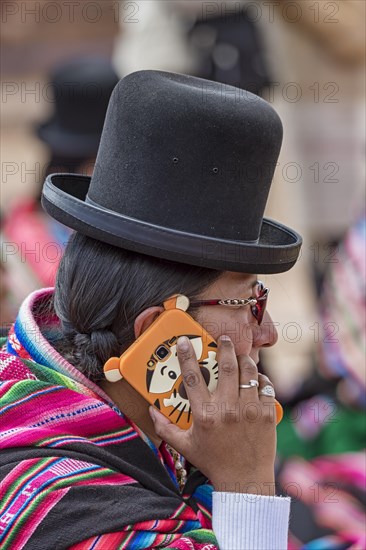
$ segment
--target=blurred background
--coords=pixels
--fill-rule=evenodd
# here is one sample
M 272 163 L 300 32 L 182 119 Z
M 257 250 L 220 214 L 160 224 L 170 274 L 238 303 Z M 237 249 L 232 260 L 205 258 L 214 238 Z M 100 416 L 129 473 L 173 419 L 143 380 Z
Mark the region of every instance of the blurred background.
M 366 429 L 365 304 L 365 79 L 365 0 L 309 1 L 206 1 L 197 0 L 91 1 L 1 0 L 1 123 L 1 325 L 5 330 L 13 321 L 20 303 L 33 289 L 51 285 L 70 231 L 42 213 L 40 195 L 45 175 L 58 171 L 92 173 L 109 97 L 118 79 L 138 69 L 157 69 L 190 74 L 246 89 L 266 99 L 280 114 L 284 127 L 284 141 L 265 214 L 291 226 L 304 236 L 303 250 L 295 268 L 288 273 L 262 277 L 271 290 L 269 308 L 279 334 L 279 344 L 262 355 L 261 366 L 274 382 L 279 400 L 285 405 L 285 416 L 278 428 L 277 478 L 280 490 L 293 496 L 290 548 L 366 549 L 365 442 Z

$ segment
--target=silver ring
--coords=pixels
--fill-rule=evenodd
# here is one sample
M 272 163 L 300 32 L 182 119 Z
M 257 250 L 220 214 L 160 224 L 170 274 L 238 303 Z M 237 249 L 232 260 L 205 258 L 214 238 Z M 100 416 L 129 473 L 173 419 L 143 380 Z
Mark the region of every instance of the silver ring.
M 275 397 L 275 392 L 274 388 L 270 385 L 266 385 L 260 390 L 259 391 L 260 394 L 268 396 Z
M 254 380 L 249 380 L 249 384 L 239 384 L 239 388 L 246 388 L 257 387 L 259 386 L 259 382 L 258 381 L 253 379 Z

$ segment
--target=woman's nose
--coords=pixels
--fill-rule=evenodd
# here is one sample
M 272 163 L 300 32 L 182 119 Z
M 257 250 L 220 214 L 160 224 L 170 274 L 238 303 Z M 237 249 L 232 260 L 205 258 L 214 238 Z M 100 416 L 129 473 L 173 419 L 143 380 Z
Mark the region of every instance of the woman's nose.
M 266 311 L 263 319 L 261 325 L 256 327 L 256 328 L 253 332 L 253 346 L 258 347 L 270 347 L 276 344 L 278 337 L 278 333 L 270 315 L 269 315 L 268 311 Z

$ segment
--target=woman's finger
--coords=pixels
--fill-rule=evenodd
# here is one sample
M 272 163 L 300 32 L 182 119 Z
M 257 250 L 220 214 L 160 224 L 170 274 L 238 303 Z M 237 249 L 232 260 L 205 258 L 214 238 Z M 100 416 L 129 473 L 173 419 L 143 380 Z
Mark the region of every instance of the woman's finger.
M 273 384 L 267 376 L 261 373 L 258 373 L 258 382 L 259 380 L 258 394 L 261 402 L 273 403 L 275 398 L 275 392 Z
M 258 403 L 258 370 L 256 364 L 253 359 L 246 355 L 238 355 L 239 370 L 239 393 L 241 400 L 248 402 L 253 402 Z M 248 387 L 240 387 L 241 386 L 250 386 Z
M 231 340 L 228 336 L 221 336 L 218 340 L 217 363 L 218 361 L 218 381 L 217 388 L 215 392 L 215 397 L 219 400 L 225 403 L 232 403 L 237 401 L 239 393 L 238 389 L 239 385 L 239 369 L 234 346 Z
M 259 383 L 258 391 L 258 395 L 260 402 L 264 407 L 264 414 L 266 414 L 270 420 L 274 421 L 276 418 L 276 403 L 274 385 L 266 375 L 259 373 L 258 377 Z
M 200 369 L 194 349 L 189 339 L 185 336 L 179 338 L 177 344 L 177 353 L 182 375 L 183 382 L 191 408 L 193 417 L 197 419 L 202 415 L 202 404 L 209 401 L 211 397 L 207 385 Z
M 153 421 L 156 434 L 180 453 L 184 455 L 188 452 L 188 430 L 183 430 L 174 424 L 154 407 L 150 405 L 149 409 L 149 413 Z

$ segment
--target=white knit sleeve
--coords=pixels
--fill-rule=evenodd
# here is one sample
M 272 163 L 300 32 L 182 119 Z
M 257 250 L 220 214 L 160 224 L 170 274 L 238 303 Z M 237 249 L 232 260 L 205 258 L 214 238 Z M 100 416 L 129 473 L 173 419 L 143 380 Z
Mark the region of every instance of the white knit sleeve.
M 286 550 L 288 546 L 288 529 L 291 497 L 265 496 L 253 494 L 226 492 L 219 492 L 213 491 L 212 523 L 214 532 L 218 542 L 220 550 Z

